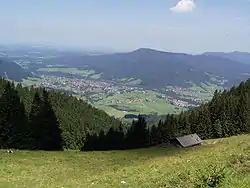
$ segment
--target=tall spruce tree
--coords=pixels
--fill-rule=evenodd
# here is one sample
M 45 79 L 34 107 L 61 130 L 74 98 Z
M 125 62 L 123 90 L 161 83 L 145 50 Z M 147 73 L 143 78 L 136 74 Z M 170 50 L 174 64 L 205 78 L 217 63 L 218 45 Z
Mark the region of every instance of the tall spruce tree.
M 0 130 L 0 141 L 3 148 L 19 148 L 20 144 L 22 144 L 22 128 L 27 122 L 26 123 L 25 111 L 24 107 L 21 102 L 18 93 L 15 88 L 14 83 L 8 82 L 5 86 L 1 99 L 1 120 L 0 125 L 1 123 Z
M 154 124 L 151 128 L 150 133 L 150 145 L 154 146 L 155 145 L 159 144 L 160 142 L 159 143 L 160 134 L 159 130 Z
M 52 107 L 49 100 L 48 92 L 44 89 L 43 90 L 43 103 L 41 112 L 42 118 L 41 126 L 42 135 L 40 143 L 40 149 L 47 150 L 60 150 L 62 149 L 61 130 L 59 126 L 59 123 Z
M 38 92 L 36 92 L 34 98 L 33 103 L 32 101 L 31 109 L 29 117 L 30 136 L 30 146 L 29 144 L 30 149 L 33 149 L 38 150 L 42 148 L 43 130 L 42 131 L 43 123 L 43 102 Z
M 248 126 L 248 121 L 249 111 L 248 106 L 249 106 L 248 102 L 249 102 L 248 96 L 244 90 L 240 93 L 239 100 L 237 107 L 237 109 L 238 115 L 237 113 L 239 120 L 239 125 L 238 123 L 239 128 L 239 132 L 242 133 L 249 133 Z
M 4 142 L 3 138 L 4 134 L 4 122 L 6 118 L 5 115 L 6 117 L 5 109 L 6 103 L 5 105 L 6 101 L 0 94 L 0 149 L 4 147 Z
M 144 147 L 144 146 L 148 145 L 148 140 L 149 142 L 148 137 L 149 139 L 148 134 L 148 129 L 147 124 L 145 118 L 139 115 L 138 120 L 135 124 L 134 133 L 135 142 L 138 143 L 135 145 L 139 145 L 136 147 Z
M 212 122 L 211 122 L 209 110 L 207 106 L 205 105 L 201 105 L 198 111 L 198 115 L 197 128 L 196 133 L 203 139 L 207 138 L 211 138 L 212 134 Z

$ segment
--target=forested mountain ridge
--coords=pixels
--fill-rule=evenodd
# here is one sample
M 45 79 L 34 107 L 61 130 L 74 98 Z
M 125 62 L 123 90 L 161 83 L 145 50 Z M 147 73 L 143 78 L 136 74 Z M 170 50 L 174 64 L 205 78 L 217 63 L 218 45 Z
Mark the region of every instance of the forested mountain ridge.
M 216 91 L 212 100 L 192 110 L 184 112 L 178 115 L 167 115 L 165 120 L 159 122 L 157 126 L 155 125 L 151 128 L 148 127 L 147 123 L 143 117 L 139 116 L 138 121 L 134 121 L 131 127 L 126 128 L 122 126 L 121 122 L 109 116 L 104 112 L 96 109 L 76 98 L 62 93 L 49 91 L 42 88 L 28 88 L 22 87 L 20 83 L 16 86 L 12 83 L 0 78 L 0 148 L 7 148 L 49 150 L 73 149 L 92 150 L 101 150 L 120 149 L 139 148 L 151 146 L 167 142 L 171 139 L 180 136 L 192 133 L 196 133 L 203 139 L 218 138 L 241 134 L 246 134 L 250 133 L 250 79 L 236 87 L 232 87 L 231 90 L 220 92 Z
M 242 74 L 250 72 L 250 66 L 246 64 L 231 59 L 215 56 L 202 54 L 198 55 L 193 55 L 181 53 L 174 53 L 159 51 L 151 49 L 142 48 L 131 52 L 92 56 L 91 55 L 68 57 L 62 57 L 64 58 L 57 57 L 43 60 L 43 65 L 62 64 L 66 66 L 80 68 L 84 66 L 94 70 L 98 73 L 103 73 L 102 79 L 115 79 L 127 77 L 130 77 L 142 80 L 143 85 L 144 87 L 155 88 L 163 87 L 170 85 L 185 87 L 189 86 L 189 81 L 199 85 L 201 83 L 213 82 L 210 75 L 218 76 L 222 79 L 226 79 L 230 81 L 229 85 L 237 83 L 239 78 L 246 79 Z
M 5 59 L 0 59 L 0 77 L 8 78 L 8 79 L 21 82 L 22 80 L 27 78 L 32 75 L 28 72 L 19 65 L 17 63 L 9 61 Z
M 241 62 L 246 64 L 250 64 L 250 53 L 245 52 L 241 52 L 235 51 L 233 52 L 227 52 L 229 53 L 221 52 L 207 52 L 203 54 L 208 55 L 214 56 L 221 57 L 222 57 L 233 60 Z
M 36 149 L 51 150 L 55 150 L 64 148 L 69 149 L 78 149 L 83 146 L 83 142 L 87 134 L 93 134 L 93 131 L 99 132 L 102 130 L 108 130 L 111 126 L 115 127 L 119 127 L 120 123 L 119 121 L 109 116 L 104 112 L 95 108 L 84 102 L 74 97 L 58 92 L 47 91 L 42 88 L 29 88 L 23 87 L 19 83 L 15 88 L 14 84 L 1 78 L 0 80 L 0 99 L 1 103 L 0 108 L 0 148 Z
M 144 117 L 139 117 L 138 121 L 134 121 L 126 133 L 121 133 L 121 131 L 117 131 L 111 130 L 105 135 L 103 130 L 99 135 L 88 135 L 84 145 L 83 150 L 106 150 L 113 149 L 138 148 L 152 146 L 167 142 L 171 139 L 176 137 L 194 133 L 197 133 L 202 139 L 219 138 L 242 134 L 250 134 L 250 78 L 246 82 L 242 82 L 238 87 L 232 87 L 231 90 L 221 92 L 215 91 L 213 99 L 209 102 L 201 105 L 201 106 L 189 111 L 183 112 L 178 115 L 167 115 L 164 121 L 160 120 L 157 126 L 153 125 L 152 129 L 148 127 Z

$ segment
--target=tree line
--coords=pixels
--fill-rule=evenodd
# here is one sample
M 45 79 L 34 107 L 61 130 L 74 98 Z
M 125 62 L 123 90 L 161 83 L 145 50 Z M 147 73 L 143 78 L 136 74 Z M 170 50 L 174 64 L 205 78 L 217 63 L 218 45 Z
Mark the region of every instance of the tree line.
M 95 134 L 86 136 L 84 147 L 81 149 L 86 151 L 93 150 L 109 150 L 139 148 L 153 146 L 170 141 L 171 139 L 188 134 L 197 133 L 202 139 L 219 138 L 242 134 L 246 134 L 250 133 L 250 78 L 245 82 L 240 83 L 238 87 L 233 87 L 228 91 L 224 90 L 223 92 L 215 91 L 214 95 L 211 101 L 191 110 L 183 112 L 178 115 L 168 114 L 165 119 L 159 121 L 158 125 L 154 125 L 150 128 L 144 118 L 140 115 L 137 121 L 133 121 L 132 126 L 125 130 L 120 129 L 114 130 L 112 127 L 106 134 L 102 130 L 99 135 Z
M 61 92 L 56 92 L 47 90 L 44 88 L 30 88 L 24 87 L 20 84 L 15 85 L 14 83 L 0 78 L 0 148 L 13 148 L 20 149 L 43 150 L 81 149 L 82 148 L 87 134 L 91 134 L 98 133 L 102 130 L 106 131 L 111 127 L 118 127 L 121 122 L 107 115 L 106 113 L 93 107 L 87 103 L 72 96 L 69 96 Z
M 74 97 L 65 94 L 61 92 L 50 91 L 43 88 L 30 88 L 24 87 L 20 84 L 15 85 L 14 83 L 0 78 L 0 148 L 9 148 L 39 150 L 54 150 L 71 149 L 92 150 L 116 150 L 138 148 L 153 146 L 167 142 L 173 138 L 187 134 L 196 133 L 203 139 L 225 137 L 240 134 L 245 134 L 250 133 L 250 79 L 245 82 L 240 83 L 238 87 L 233 87 L 228 91 L 219 92 L 215 91 L 214 96 L 211 101 L 191 110 L 183 112 L 178 115 L 168 114 L 164 119 L 159 121 L 157 125 L 149 126 L 147 122 L 143 116 L 139 116 L 137 121 L 133 121 L 132 126 L 126 126 L 116 119 L 107 115 L 104 111 L 98 110 L 85 102 Z

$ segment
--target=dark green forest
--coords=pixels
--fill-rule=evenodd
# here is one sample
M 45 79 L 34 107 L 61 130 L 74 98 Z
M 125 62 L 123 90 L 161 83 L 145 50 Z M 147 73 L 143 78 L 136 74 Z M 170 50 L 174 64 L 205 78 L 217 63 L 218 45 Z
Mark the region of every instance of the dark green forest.
M 203 104 L 199 107 L 192 110 L 183 112 L 178 115 L 168 114 L 164 120 L 159 121 L 158 125 L 151 126 L 149 127 L 145 119 L 141 116 L 128 127 L 126 127 L 118 120 L 109 116 L 104 112 L 95 108 L 83 101 L 60 92 L 50 91 L 43 88 L 30 88 L 24 87 L 20 84 L 15 84 L 6 80 L 0 78 L 0 148 L 8 148 L 38 150 L 49 150 L 80 149 L 85 151 L 94 150 L 117 150 L 139 148 L 153 146 L 166 142 L 175 137 L 193 133 L 197 133 L 203 139 L 227 137 L 234 135 L 250 133 L 250 79 L 244 82 L 228 91 L 219 92 L 215 91 L 213 99 L 210 102 Z
M 24 69 L 18 64 L 14 62 L 10 61 L 6 59 L 1 58 L 0 61 L 0 77 L 2 77 L 6 78 L 6 75 L 8 79 L 14 80 L 20 82 L 23 80 L 21 79 L 25 79 L 32 76 L 32 74 Z
M 0 79 L 0 148 L 32 149 L 37 150 L 50 150 L 73 149 L 78 149 L 82 148 L 87 134 L 99 133 L 101 130 L 108 131 L 110 127 L 119 127 L 120 123 L 119 121 L 107 115 L 106 113 L 91 106 L 85 102 L 74 97 L 59 92 L 49 91 L 42 88 L 30 88 L 24 87 L 20 84 L 14 85 L 15 84 L 4 79 Z
M 221 92 L 215 91 L 214 96 L 211 101 L 191 110 L 180 113 L 182 114 L 176 115 L 170 114 L 166 116 L 165 120 L 160 120 L 158 125 L 153 125 L 150 129 L 143 117 L 139 116 L 138 121 L 134 121 L 129 129 L 125 133 L 120 129 L 115 130 L 110 129 L 106 135 L 105 135 L 103 130 L 99 135 L 88 135 L 82 150 L 106 150 L 139 148 L 153 146 L 163 143 L 166 143 L 172 139 L 181 136 L 189 134 L 196 133 L 203 139 L 218 138 L 227 137 L 240 134 L 250 134 L 250 78 L 248 81 L 240 83 L 239 87 L 232 87 L 231 90 Z

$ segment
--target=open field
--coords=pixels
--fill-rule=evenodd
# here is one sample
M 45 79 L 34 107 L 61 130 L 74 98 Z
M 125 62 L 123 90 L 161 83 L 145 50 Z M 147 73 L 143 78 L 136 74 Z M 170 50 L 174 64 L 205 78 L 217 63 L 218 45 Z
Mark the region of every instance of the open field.
M 66 73 L 77 75 L 86 76 L 94 74 L 96 72 L 93 70 L 84 69 L 70 68 L 65 68 L 59 67 L 57 68 L 42 68 L 38 69 L 38 71 L 43 72 L 60 72 L 64 73 L 68 74 Z
M 103 99 L 95 103 L 94 105 L 104 110 L 111 115 L 113 115 L 112 112 L 116 116 L 117 113 L 114 110 L 120 111 L 119 114 L 131 113 L 138 114 L 140 113 L 145 114 L 156 112 L 160 114 L 175 113 L 181 112 L 179 111 L 181 110 L 172 105 L 165 99 L 163 99 L 157 98 L 158 93 L 151 91 L 132 91 L 134 92 L 129 92 L 121 94 L 114 95 Z
M 174 103 L 172 99 L 165 96 L 164 91 L 159 92 L 151 90 L 134 89 L 134 87 L 132 92 L 130 87 L 123 88 L 123 85 L 111 85 L 107 82 L 101 82 L 94 80 L 101 77 L 102 74 L 88 75 L 93 79 L 78 79 L 44 75 L 39 78 L 29 78 L 22 81 L 23 85 L 28 86 L 35 84 L 60 90 L 73 91 L 78 97 L 85 96 L 84 100 L 88 100 L 92 105 L 107 112 L 110 115 L 117 117 L 122 117 L 126 114 L 146 114 L 157 113 L 160 115 L 171 113 L 180 113 L 181 109 L 186 111 L 187 107 L 184 100 L 188 100 L 190 105 L 194 102 L 200 103 L 211 99 L 214 93 L 215 89 L 222 89 L 218 86 L 209 84 L 194 85 L 188 88 L 182 88 L 170 86 L 167 87 L 168 90 L 175 93 L 178 98 L 184 101 L 184 103 L 180 102 Z M 75 68 L 46 68 L 46 69 L 55 71 L 64 70 L 69 72 Z M 133 78 L 124 78 L 120 81 L 128 83 L 138 81 Z M 81 69 L 79 71 L 85 71 L 85 69 Z
M 124 78 L 117 79 L 116 81 L 127 84 L 128 85 L 134 86 L 139 85 L 143 82 L 142 81 L 141 79 L 132 78 L 128 77 L 124 77 Z
M 125 112 L 123 112 L 119 110 L 115 109 L 111 107 L 99 104 L 93 104 L 93 106 L 104 111 L 111 116 L 113 116 L 117 118 L 121 118 L 125 116 L 124 115 L 127 113 Z
M 79 187 L 108 188 L 112 187 L 151 188 L 159 188 L 163 187 L 176 188 L 181 187 L 188 188 L 197 187 L 205 181 L 211 182 L 217 178 L 220 182 L 221 187 L 226 188 L 249 188 L 250 182 L 250 135 L 246 135 L 230 138 L 206 141 L 204 145 L 198 147 L 186 149 L 177 149 L 157 148 L 123 151 L 90 152 L 68 151 L 63 152 L 23 151 L 15 151 L 11 155 L 2 150 L 0 152 L 0 187 L 7 188 L 22 187 L 29 188 L 43 187 L 54 188 L 75 188 Z
M 183 89 L 175 88 L 171 86 L 167 86 L 168 89 L 174 89 L 176 94 L 181 98 L 185 100 L 186 99 L 190 99 L 194 100 L 195 99 L 201 101 L 206 101 L 210 100 L 213 96 L 216 89 L 219 90 L 223 90 L 223 87 L 214 84 L 208 83 L 206 84 L 202 82 L 200 86 L 194 84 L 193 83 L 191 87 Z
M 42 83 L 45 81 L 41 78 L 34 78 L 28 77 L 27 79 L 23 79 L 22 84 L 22 85 L 27 86 L 35 85 L 36 84 Z
M 98 73 L 100 74 L 94 74 L 89 77 L 92 79 L 100 79 L 102 77 L 103 73 Z

